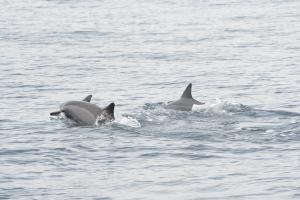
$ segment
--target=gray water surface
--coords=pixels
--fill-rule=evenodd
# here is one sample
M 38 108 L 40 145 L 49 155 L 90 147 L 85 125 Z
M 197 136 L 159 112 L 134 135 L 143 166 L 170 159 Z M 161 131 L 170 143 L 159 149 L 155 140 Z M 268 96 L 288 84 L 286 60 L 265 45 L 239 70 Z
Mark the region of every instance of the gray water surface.
M 248 1 L 236 0 L 139 1 L 135 0 L 120 1 L 74 0 L 2 0 L 0 6 L 0 199 L 93 199 L 97 200 L 170 199 L 186 200 L 211 199 L 265 199 L 300 199 L 300 45 L 300 2 L 296 0 L 252 0 Z M 50 118 L 49 113 L 58 109 L 59 105 L 65 101 L 82 99 L 89 94 L 93 94 L 93 102 L 102 107 L 112 102 L 116 102 L 116 121 L 103 126 L 87 127 L 75 126 L 65 119 Z M 195 106 L 192 112 L 179 112 L 166 110 L 162 107 L 168 102 L 177 99 L 189 82 L 193 83 L 193 95 L 197 100 L 207 102 L 202 106 Z

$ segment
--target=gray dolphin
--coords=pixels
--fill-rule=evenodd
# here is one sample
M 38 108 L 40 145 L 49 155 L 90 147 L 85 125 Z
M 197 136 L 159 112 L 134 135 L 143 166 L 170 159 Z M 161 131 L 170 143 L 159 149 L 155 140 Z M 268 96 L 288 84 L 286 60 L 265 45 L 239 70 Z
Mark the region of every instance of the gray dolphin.
M 186 88 L 181 97 L 179 100 L 170 103 L 164 108 L 169 109 L 170 109 L 182 111 L 191 111 L 194 104 L 199 105 L 201 105 L 206 104 L 195 100 L 192 96 L 191 92 L 192 86 L 191 82 Z
M 56 116 L 60 114 L 60 113 L 64 113 L 66 117 L 74 121 L 79 125 L 92 125 L 114 120 L 114 110 L 115 104 L 113 103 L 109 104 L 106 108 L 101 108 L 94 104 L 90 103 L 92 96 L 93 95 L 89 95 L 86 97 L 81 101 L 69 101 L 62 104 L 59 111 L 53 112 L 50 113 L 51 116 Z

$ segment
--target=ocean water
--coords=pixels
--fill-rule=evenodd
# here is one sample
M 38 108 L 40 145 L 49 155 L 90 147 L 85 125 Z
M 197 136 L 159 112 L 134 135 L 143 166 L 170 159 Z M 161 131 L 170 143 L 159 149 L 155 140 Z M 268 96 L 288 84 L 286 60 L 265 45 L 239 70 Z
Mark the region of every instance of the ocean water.
M 0 199 L 46 199 L 142 200 L 165 199 L 192 200 L 273 199 L 300 199 L 300 0 L 187 0 L 183 1 L 167 0 L 120 0 L 0 0 Z M 116 121 L 102 126 L 81 127 L 71 124 L 66 119 L 50 118 L 49 113 L 58 109 L 60 104 L 69 100 L 79 100 L 93 93 L 93 102 L 102 107 L 112 102 L 116 103 Z M 167 102 L 178 99 L 188 83 L 193 83 L 193 97 L 207 103 L 202 106 L 195 106 L 191 112 L 170 111 L 162 108 Z

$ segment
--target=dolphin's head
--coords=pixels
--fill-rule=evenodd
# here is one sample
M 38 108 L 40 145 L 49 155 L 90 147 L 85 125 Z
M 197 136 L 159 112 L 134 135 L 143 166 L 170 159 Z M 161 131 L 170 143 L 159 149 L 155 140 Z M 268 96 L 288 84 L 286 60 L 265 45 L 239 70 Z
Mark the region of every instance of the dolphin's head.
M 114 109 L 115 105 L 114 103 L 110 103 L 108 106 L 103 109 L 101 113 L 98 117 L 97 119 L 97 123 L 99 123 L 102 124 L 100 123 L 110 122 L 114 120 L 115 119 L 114 114 Z

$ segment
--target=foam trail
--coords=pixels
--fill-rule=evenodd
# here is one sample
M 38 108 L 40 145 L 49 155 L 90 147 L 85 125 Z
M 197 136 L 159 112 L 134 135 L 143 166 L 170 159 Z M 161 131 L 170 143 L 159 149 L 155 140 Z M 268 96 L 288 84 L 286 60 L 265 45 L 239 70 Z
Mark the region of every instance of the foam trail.
M 220 99 L 216 99 L 215 102 L 206 102 L 206 104 L 201 106 L 195 106 L 194 109 L 195 111 L 199 111 L 214 114 L 228 114 L 230 115 L 234 113 L 237 113 L 251 110 L 250 107 L 248 107 L 242 104 L 235 102 L 231 102 L 223 101 Z

